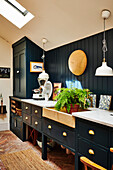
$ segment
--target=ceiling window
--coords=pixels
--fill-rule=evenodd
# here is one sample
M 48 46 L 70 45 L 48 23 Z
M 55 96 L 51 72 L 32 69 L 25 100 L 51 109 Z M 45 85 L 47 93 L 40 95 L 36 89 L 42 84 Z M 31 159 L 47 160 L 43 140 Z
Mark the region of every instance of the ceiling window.
M 18 27 L 19 28 L 21 28 L 26 24 L 32 19 L 34 18 L 34 15 L 33 15 L 28 11 L 21 5 L 15 0 L 0 0 L 0 14 L 10 21 L 12 23 Z

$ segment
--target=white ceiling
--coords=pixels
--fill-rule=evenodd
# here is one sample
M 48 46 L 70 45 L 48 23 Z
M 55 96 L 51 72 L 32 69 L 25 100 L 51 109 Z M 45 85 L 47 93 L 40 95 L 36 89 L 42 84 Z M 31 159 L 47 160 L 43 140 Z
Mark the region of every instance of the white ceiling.
M 110 17 L 106 22 L 106 29 L 108 29 L 113 28 L 113 0 L 16 0 L 22 5 L 30 12 L 35 16 L 31 21 L 22 28 L 20 29 L 15 26 L 3 17 L 0 14 L 0 36 L 2 37 L 10 43 L 12 44 L 24 36 L 26 36 L 34 42 L 41 47 L 42 47 L 42 41 L 41 43 L 42 38 L 47 38 L 48 40 L 47 44 L 45 46 L 45 50 L 49 50 L 60 46 L 89 36 L 100 32 L 103 31 L 103 21 L 101 17 L 101 11 L 104 9 L 108 9 L 112 12 Z

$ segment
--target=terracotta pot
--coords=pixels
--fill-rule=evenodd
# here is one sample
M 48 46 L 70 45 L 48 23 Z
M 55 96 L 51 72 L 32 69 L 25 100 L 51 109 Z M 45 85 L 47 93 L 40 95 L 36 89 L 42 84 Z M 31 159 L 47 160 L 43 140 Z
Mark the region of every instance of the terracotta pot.
M 71 107 L 69 113 L 70 114 L 72 114 L 72 112 L 78 112 L 79 106 L 78 104 L 74 104 L 74 108 L 72 103 L 71 105 L 70 103 Z M 67 108 L 66 106 L 66 110 L 68 114 Z

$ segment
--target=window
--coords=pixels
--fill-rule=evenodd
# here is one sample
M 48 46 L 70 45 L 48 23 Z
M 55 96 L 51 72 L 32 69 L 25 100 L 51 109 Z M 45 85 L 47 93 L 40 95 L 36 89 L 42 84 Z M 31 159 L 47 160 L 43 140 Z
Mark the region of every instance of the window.
M 26 24 L 32 19 L 35 17 L 29 12 L 21 5 L 15 0 L 0 0 L 0 14 L 10 21 L 12 23 L 18 27 L 19 28 L 21 28 Z

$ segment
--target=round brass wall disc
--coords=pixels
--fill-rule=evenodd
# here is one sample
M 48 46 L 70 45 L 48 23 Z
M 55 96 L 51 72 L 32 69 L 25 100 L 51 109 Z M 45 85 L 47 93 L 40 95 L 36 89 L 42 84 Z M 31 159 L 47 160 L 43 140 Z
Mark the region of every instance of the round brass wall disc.
M 79 75 L 83 74 L 84 70 L 85 71 L 87 64 L 87 58 L 85 53 L 81 50 L 77 50 L 73 52 L 72 53 L 69 58 L 68 63 L 69 68 L 71 72 L 75 75 L 79 76 Z

